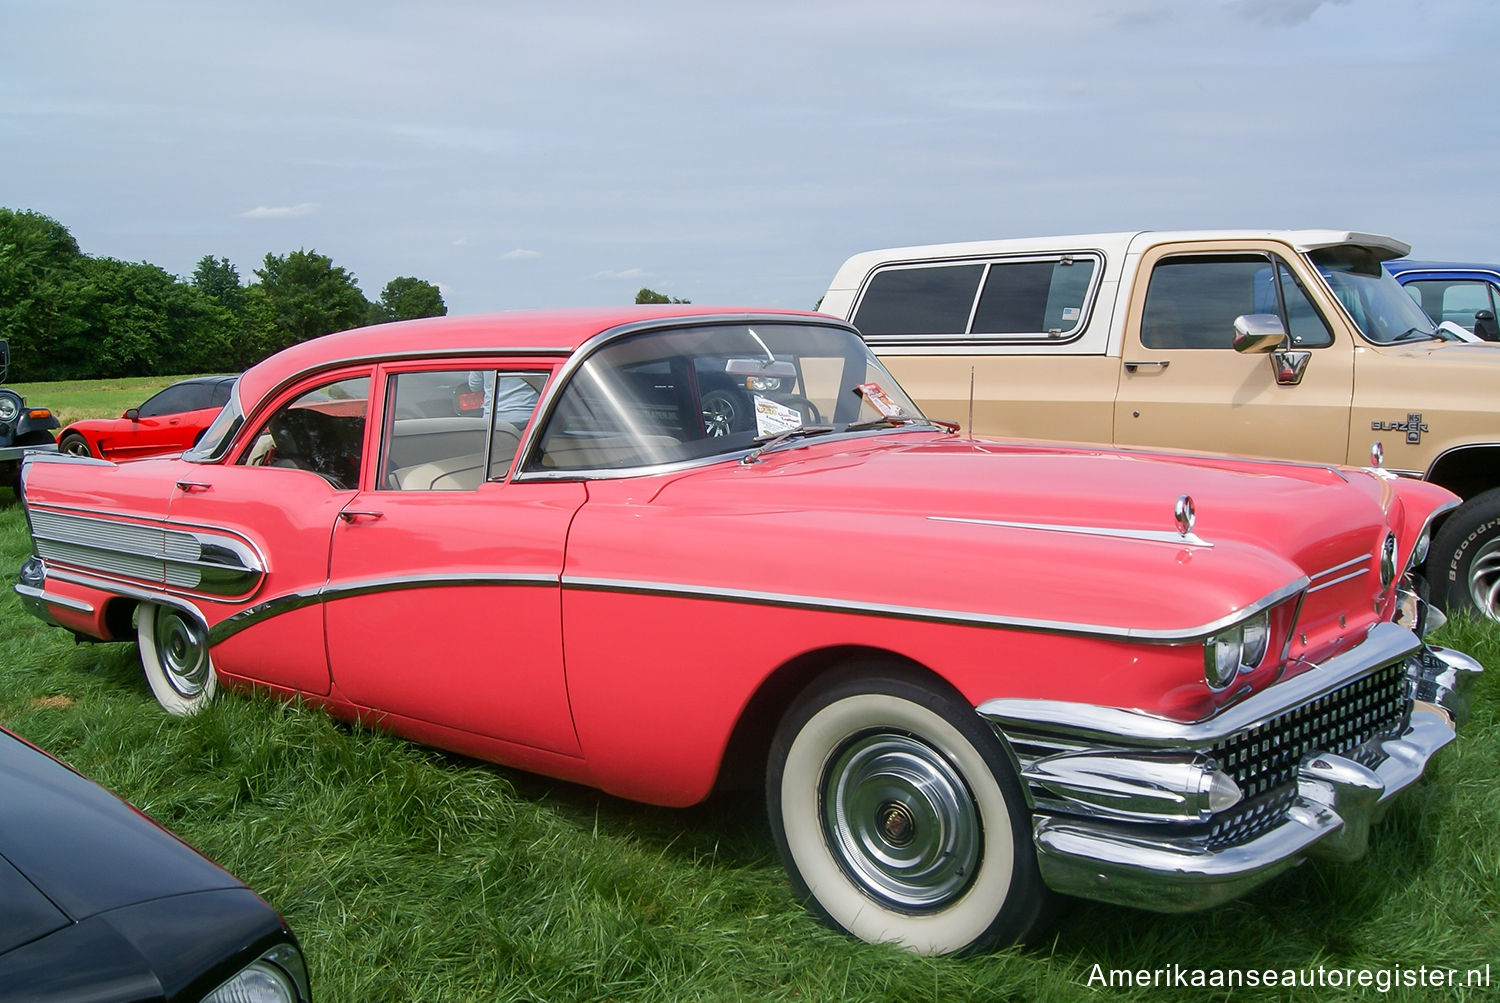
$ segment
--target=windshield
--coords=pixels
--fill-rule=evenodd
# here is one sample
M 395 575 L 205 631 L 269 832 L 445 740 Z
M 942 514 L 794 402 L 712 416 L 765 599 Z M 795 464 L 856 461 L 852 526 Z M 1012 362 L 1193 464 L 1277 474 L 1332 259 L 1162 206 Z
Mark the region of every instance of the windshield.
M 1380 260 L 1366 248 L 1350 245 L 1341 245 L 1312 251 L 1309 256 L 1332 290 L 1366 338 L 1376 344 L 1389 344 L 1405 341 L 1440 338 L 1432 321 L 1392 277 L 1383 268 Z
M 194 445 L 182 454 L 183 459 L 193 462 L 211 462 L 222 456 L 243 420 L 239 394 L 239 383 L 237 378 L 229 392 L 229 399 Z
M 532 472 L 622 469 L 744 453 L 779 437 L 831 432 L 927 421 L 855 333 L 834 326 L 774 323 L 707 325 L 645 332 L 606 343 L 573 371 L 548 414 L 525 469 Z

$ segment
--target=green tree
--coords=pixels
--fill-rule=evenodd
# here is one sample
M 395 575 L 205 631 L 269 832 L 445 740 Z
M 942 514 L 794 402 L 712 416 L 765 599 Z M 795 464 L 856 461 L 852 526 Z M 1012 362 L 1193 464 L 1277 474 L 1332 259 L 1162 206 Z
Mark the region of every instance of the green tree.
M 667 296 L 648 288 L 643 287 L 637 292 L 635 300 L 635 304 L 686 304 L 691 302 L 690 300 Z
M 385 285 L 380 297 L 380 304 L 387 320 L 395 321 L 447 315 L 447 308 L 440 291 L 436 285 L 413 277 L 402 276 L 393 279 Z
M 259 289 L 265 301 L 257 315 L 258 328 L 248 340 L 253 341 L 259 358 L 289 346 L 326 334 L 359 326 L 367 319 L 368 304 L 354 277 L 341 267 L 333 265 L 331 259 L 314 251 L 300 250 L 280 256 L 266 254 L 263 267 L 255 270 Z
M 40 213 L 0 208 L 0 336 L 9 341 L 12 358 L 11 377 L 24 380 L 48 380 L 66 377 L 68 363 L 89 350 L 83 322 L 75 312 L 77 283 L 85 259 L 70 232 L 60 223 Z
M 223 369 L 230 354 L 235 319 L 230 310 L 195 287 L 146 262 L 130 263 L 110 258 L 86 258 L 74 305 L 83 324 L 88 349 L 72 359 L 68 376 L 76 379 L 177 374 Z
M 215 258 L 211 255 L 205 255 L 198 263 L 192 277 L 192 285 L 201 292 L 237 315 L 243 314 L 245 307 L 245 291 L 236 267 L 226 258 Z

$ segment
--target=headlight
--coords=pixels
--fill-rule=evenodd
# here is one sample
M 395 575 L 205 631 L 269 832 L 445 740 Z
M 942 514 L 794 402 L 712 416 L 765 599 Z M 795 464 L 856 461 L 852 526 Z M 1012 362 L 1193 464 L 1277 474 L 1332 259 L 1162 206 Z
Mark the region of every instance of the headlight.
M 780 390 L 782 383 L 781 379 L 773 377 L 749 377 L 747 380 L 747 387 L 751 390 L 759 392 L 770 392 Z
M 1429 551 L 1431 539 L 1430 524 L 1423 528 L 1414 546 L 1412 554 L 1407 564 L 1408 569 L 1414 568 L 1424 563 Z
M 1221 690 L 1228 686 L 1238 673 L 1251 671 L 1259 666 L 1265 657 L 1269 646 L 1270 610 L 1263 610 L 1249 618 L 1204 640 L 1204 671 L 1206 680 L 1212 689 Z
M 241 971 L 203 999 L 203 1003 L 301 1003 L 308 999 L 306 968 L 300 953 L 287 944 L 273 950 Z
M 9 422 L 15 419 L 20 410 L 20 399 L 11 394 L 0 394 L 0 421 Z

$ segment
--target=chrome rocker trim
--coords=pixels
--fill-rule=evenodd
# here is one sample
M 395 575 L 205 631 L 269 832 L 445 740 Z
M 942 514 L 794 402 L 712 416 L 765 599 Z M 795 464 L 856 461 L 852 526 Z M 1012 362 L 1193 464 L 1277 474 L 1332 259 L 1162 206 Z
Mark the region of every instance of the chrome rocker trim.
M 1043 881 L 1059 893 L 1161 912 L 1183 912 L 1216 907 L 1310 858 L 1350 861 L 1365 855 L 1370 826 L 1381 818 L 1396 794 L 1420 778 L 1432 756 L 1455 738 L 1481 665 L 1461 652 L 1422 646 L 1413 634 L 1391 623 L 1375 626 L 1365 642 L 1313 670 L 1276 685 L 1211 718 L 1186 725 L 1134 711 L 1049 701 L 993 700 L 978 707 L 1015 754 L 1033 809 L 1033 839 Z M 1266 728 L 1274 735 L 1274 721 L 1350 685 L 1403 667 L 1408 712 L 1398 730 L 1370 738 L 1339 756 L 1313 747 L 1299 755 L 1284 805 L 1244 838 L 1215 841 L 1205 833 L 1192 787 L 1171 789 L 1153 781 L 1178 774 L 1189 764 L 1210 778 L 1219 765 L 1205 755 L 1214 744 Z

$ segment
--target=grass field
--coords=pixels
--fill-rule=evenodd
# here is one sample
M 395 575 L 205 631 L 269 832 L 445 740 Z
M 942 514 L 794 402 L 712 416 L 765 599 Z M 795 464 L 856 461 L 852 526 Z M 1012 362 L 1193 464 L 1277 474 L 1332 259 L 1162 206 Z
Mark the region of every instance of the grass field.
M 0 596 L 0 721 L 128 799 L 232 870 L 280 909 L 303 940 L 319 1002 L 535 1000 L 902 1000 L 1493 999 L 1500 973 L 1500 674 L 1481 678 L 1473 718 L 1455 746 L 1440 754 L 1427 779 L 1401 798 L 1374 834 L 1370 855 L 1355 864 L 1309 863 L 1240 900 L 1208 913 L 1172 916 L 1081 903 L 1061 916 L 1049 940 L 1028 948 L 968 959 L 927 959 L 855 942 L 822 927 L 791 900 L 755 795 L 729 796 L 690 811 L 655 809 L 435 751 L 266 698 L 229 694 L 191 720 L 167 718 L 149 695 L 131 644 L 83 645 L 27 616 L 8 586 Z M 1107 972 L 1156 971 L 1156 978 L 1270 970 L 1326 983 L 1311 989 L 1108 988 Z M 1384 992 L 1348 983 L 1364 971 L 1372 981 L 1433 967 L 1464 972 L 1490 965 L 1489 988 L 1412 986 Z M 29 548 L 20 508 L 0 489 L 0 563 L 9 585 Z M 1446 642 L 1500 667 L 1500 629 L 1463 622 L 1445 628 Z

